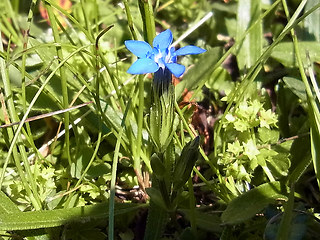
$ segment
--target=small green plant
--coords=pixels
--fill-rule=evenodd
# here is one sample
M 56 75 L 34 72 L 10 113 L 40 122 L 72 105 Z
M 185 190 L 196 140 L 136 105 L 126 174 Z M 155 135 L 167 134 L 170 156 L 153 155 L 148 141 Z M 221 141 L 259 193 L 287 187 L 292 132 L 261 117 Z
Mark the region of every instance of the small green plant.
M 272 149 L 272 143 L 276 143 L 279 138 L 279 133 L 277 125 L 278 119 L 277 115 L 271 111 L 271 109 L 266 110 L 258 99 L 251 100 L 247 99 L 238 104 L 238 108 L 232 108 L 226 116 L 222 124 L 223 138 L 222 153 L 219 153 L 217 163 L 223 167 L 225 172 L 225 177 L 231 177 L 236 181 L 242 181 L 250 183 L 254 174 L 254 170 L 259 166 L 263 169 L 270 181 L 273 181 L 283 174 L 286 175 L 286 171 L 290 166 L 289 155 L 289 151 L 280 153 Z M 272 172 L 269 167 L 272 167 Z

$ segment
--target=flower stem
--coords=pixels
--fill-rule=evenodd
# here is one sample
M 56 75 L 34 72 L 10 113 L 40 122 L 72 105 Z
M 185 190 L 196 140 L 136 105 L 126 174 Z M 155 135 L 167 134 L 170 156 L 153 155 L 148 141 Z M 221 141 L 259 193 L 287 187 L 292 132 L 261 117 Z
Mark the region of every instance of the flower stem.
M 144 108 L 144 78 L 141 74 L 139 77 L 138 87 L 139 85 L 139 92 L 138 119 L 138 124 L 137 141 L 135 154 L 134 159 L 134 168 L 139 175 L 141 175 L 140 162 L 140 155 L 142 143 L 142 130 L 143 126 Z

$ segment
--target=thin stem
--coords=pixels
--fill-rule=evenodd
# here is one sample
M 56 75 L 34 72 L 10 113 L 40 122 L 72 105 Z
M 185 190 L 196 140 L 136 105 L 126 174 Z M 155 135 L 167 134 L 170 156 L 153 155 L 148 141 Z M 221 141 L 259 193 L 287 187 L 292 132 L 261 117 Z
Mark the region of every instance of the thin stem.
M 133 39 L 136 40 L 137 40 L 137 35 L 134 28 L 132 17 L 128 2 L 129 1 L 125 0 L 123 2 L 124 4 L 127 17 L 128 23 L 129 28 Z
M 31 5 L 29 10 L 27 24 L 28 22 L 27 28 L 24 32 L 23 37 L 23 42 L 22 63 L 22 67 L 21 71 L 22 77 L 22 82 L 21 86 L 22 90 L 22 96 L 23 110 L 25 113 L 26 109 L 26 102 L 27 104 L 26 97 L 26 59 L 27 55 L 26 50 L 27 50 L 29 33 L 33 16 L 33 12 L 36 6 L 37 0 L 32 0 Z M 27 138 L 34 150 L 34 151 L 38 153 L 38 151 L 36 147 L 34 142 L 33 137 L 29 123 L 26 123 L 27 134 L 23 128 L 23 132 Z M 37 154 L 40 155 L 42 154 Z
M 134 160 L 134 167 L 135 171 L 139 173 L 141 176 L 140 159 L 140 155 L 142 144 L 142 138 L 143 140 L 142 131 L 143 127 L 144 109 L 144 77 L 140 75 L 138 78 L 139 78 L 139 84 L 138 82 L 139 90 L 139 94 L 138 113 L 138 125 L 137 140 L 135 153 Z
M 68 108 L 69 104 L 68 96 L 67 81 L 66 74 L 65 70 L 63 66 L 61 66 L 60 71 L 60 76 L 62 93 L 63 101 L 63 108 Z M 45 2 L 45 4 L 51 24 L 54 38 L 55 42 L 59 43 L 61 42 L 57 23 L 51 6 L 49 3 Z M 69 165 L 71 167 L 72 163 L 70 152 L 70 143 L 69 139 L 70 135 L 70 132 L 68 127 L 70 123 L 70 116 L 69 112 L 65 112 L 64 115 L 65 134 L 65 138 L 67 157 Z M 63 60 L 63 55 L 61 46 L 57 46 L 56 49 L 59 63 Z
M 108 239 L 113 240 L 114 238 L 114 213 L 115 193 L 115 188 L 116 178 L 117 168 L 119 153 L 121 142 L 121 140 L 124 129 L 126 118 L 131 105 L 131 101 L 129 98 L 129 101 L 125 110 L 125 112 L 122 120 L 121 125 L 120 131 L 117 137 L 117 140 L 114 152 L 113 162 L 112 166 L 111 181 L 110 191 L 109 204 L 109 226 L 108 230 L 109 236 L 108 234 Z
M 22 86 L 21 84 L 22 92 L 22 98 L 24 112 L 26 109 L 26 86 L 25 82 L 26 78 L 26 55 L 27 57 L 26 51 L 28 43 L 28 35 L 30 30 L 32 18 L 33 16 L 33 10 L 36 5 L 37 0 L 32 0 L 28 15 L 28 19 L 27 21 L 28 25 L 26 30 L 24 32 L 23 37 L 23 43 L 22 62 L 22 68 L 21 72 L 22 76 Z
M 82 0 L 80 0 L 81 9 L 85 24 L 85 26 L 88 31 L 89 35 L 92 35 L 91 30 L 91 29 L 90 25 L 89 20 L 85 11 L 85 5 L 86 3 Z
M 103 53 L 99 51 L 99 53 L 98 53 L 102 63 L 105 67 L 108 74 L 111 80 L 111 82 L 113 86 L 116 93 L 117 98 L 119 101 L 120 106 L 122 111 L 124 111 L 125 107 L 124 102 L 122 96 L 120 92 L 120 88 L 119 87 L 118 82 L 113 72 L 109 66 Z

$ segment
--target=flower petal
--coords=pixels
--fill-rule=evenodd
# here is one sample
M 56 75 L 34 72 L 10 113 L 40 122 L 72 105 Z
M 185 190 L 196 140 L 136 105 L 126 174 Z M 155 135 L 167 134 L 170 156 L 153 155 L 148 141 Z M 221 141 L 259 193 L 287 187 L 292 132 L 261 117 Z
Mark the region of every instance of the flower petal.
M 129 69 L 127 71 L 128 73 L 133 74 L 140 74 L 151 73 L 156 72 L 159 68 L 159 66 L 152 60 L 148 58 L 141 58 L 143 59 L 139 59 L 133 63 Z
M 167 66 L 166 67 L 172 72 L 175 77 L 179 77 L 184 73 L 185 69 L 186 68 L 182 65 L 175 63 L 169 63 L 165 65 Z
M 175 51 L 174 55 L 177 56 L 184 55 L 195 54 L 199 54 L 204 52 L 207 51 L 203 49 L 196 46 L 195 46 L 190 45 L 183 47 L 179 49 L 176 51 Z
M 128 40 L 124 42 L 126 47 L 130 51 L 135 55 L 141 58 L 143 58 L 147 57 L 148 53 L 150 53 L 152 52 L 152 48 L 151 47 L 147 42 L 141 41 L 132 40 Z
M 153 47 L 156 48 L 160 49 L 162 50 L 167 48 L 171 45 L 173 38 L 172 33 L 170 29 L 166 29 L 168 30 L 162 32 L 154 38 L 153 43 Z

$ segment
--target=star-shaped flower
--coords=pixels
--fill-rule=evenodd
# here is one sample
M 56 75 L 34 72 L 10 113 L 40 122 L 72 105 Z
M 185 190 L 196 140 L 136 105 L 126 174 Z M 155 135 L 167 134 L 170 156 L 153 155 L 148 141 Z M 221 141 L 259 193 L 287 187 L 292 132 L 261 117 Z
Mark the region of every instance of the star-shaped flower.
M 185 70 L 184 66 L 176 63 L 178 56 L 193 54 L 199 54 L 204 52 L 207 50 L 191 45 L 180 48 L 176 52 L 174 47 L 171 44 L 173 39 L 172 32 L 168 29 L 155 37 L 153 41 L 153 48 L 146 42 L 142 41 L 130 40 L 125 41 L 125 45 L 132 53 L 138 57 L 138 60 L 135 61 L 128 70 L 127 72 L 131 74 L 138 74 L 153 73 L 159 70 L 159 68 L 165 69 L 165 68 L 169 69 L 174 76 L 179 77 L 183 74 Z

